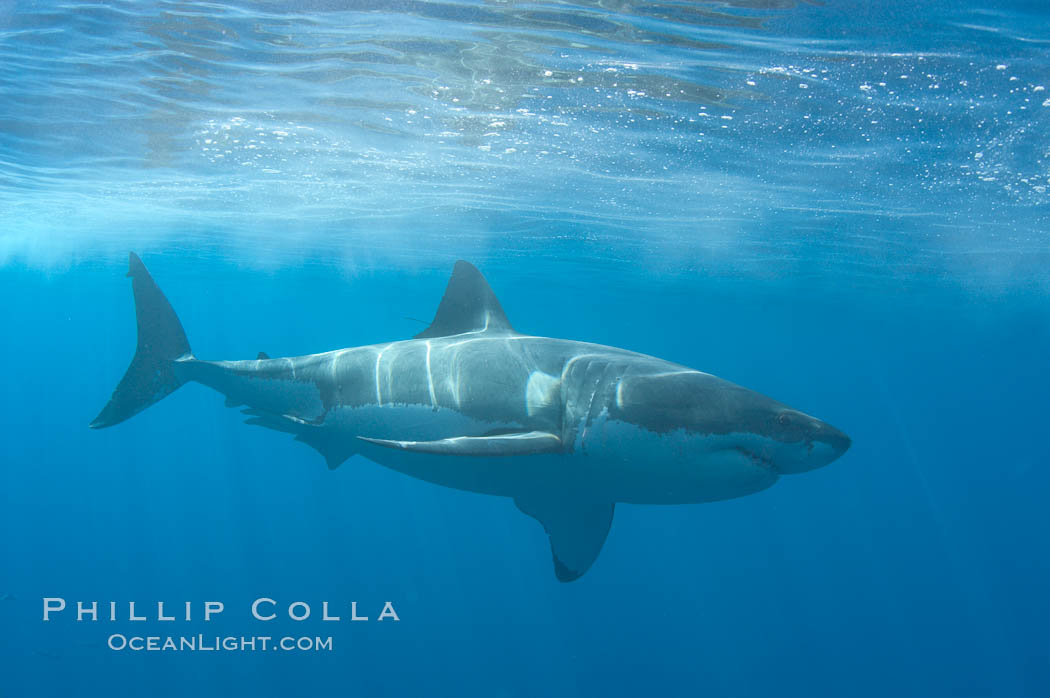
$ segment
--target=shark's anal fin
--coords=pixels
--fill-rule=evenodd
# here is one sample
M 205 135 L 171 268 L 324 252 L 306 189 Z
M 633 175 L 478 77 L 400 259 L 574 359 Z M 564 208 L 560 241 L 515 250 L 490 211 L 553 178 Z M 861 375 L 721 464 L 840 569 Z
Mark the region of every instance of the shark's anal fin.
M 556 576 L 560 582 L 569 582 L 579 578 L 589 569 L 599 554 L 610 529 L 614 512 L 614 502 L 590 497 L 573 489 L 519 496 L 514 500 L 519 510 L 537 520 L 543 527 L 549 538 Z
M 389 448 L 431 454 L 466 456 L 482 456 L 486 457 L 501 456 L 530 455 L 560 452 L 563 446 L 560 437 L 548 432 L 532 431 L 531 432 L 513 433 L 471 437 L 465 436 L 429 441 L 402 441 L 378 439 L 361 436 L 357 437 L 366 442 Z
M 339 437 L 319 425 L 315 425 L 297 418 L 286 415 L 278 415 L 256 409 L 249 408 L 241 411 L 250 418 L 245 420 L 246 424 L 260 426 L 294 435 L 295 440 L 307 444 L 319 452 L 325 459 L 329 469 L 334 470 L 356 452 L 354 441 Z
M 268 360 L 271 358 L 266 352 L 262 351 L 259 351 L 256 360 Z

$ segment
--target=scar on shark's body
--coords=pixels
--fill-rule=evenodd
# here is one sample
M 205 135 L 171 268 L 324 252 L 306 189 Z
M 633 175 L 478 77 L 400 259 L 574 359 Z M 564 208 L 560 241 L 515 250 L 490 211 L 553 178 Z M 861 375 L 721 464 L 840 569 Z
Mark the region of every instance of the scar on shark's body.
M 206 361 L 195 358 L 178 317 L 138 256 L 131 252 L 130 267 L 138 327 L 138 347 L 127 371 L 91 428 L 109 427 L 128 419 L 192 380 L 222 392 L 228 406 L 241 406 L 249 424 L 284 432 L 317 450 L 333 470 L 355 453 L 404 474 L 448 487 L 512 498 L 519 509 L 541 523 L 549 538 L 557 579 L 570 582 L 587 572 L 607 537 L 616 503 L 671 504 L 708 502 L 743 496 L 769 487 L 781 476 L 826 466 L 850 448 L 850 438 L 829 424 L 720 378 L 649 356 L 596 344 L 524 335 L 514 330 L 488 283 L 472 264 L 458 261 L 432 323 L 413 339 L 298 357 L 272 358 L 262 351 L 251 361 Z

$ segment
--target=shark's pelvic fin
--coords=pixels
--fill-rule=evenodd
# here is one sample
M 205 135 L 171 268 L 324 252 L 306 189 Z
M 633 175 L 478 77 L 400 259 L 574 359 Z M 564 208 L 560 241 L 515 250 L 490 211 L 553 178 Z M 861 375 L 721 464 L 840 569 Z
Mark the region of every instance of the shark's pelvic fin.
M 498 300 L 487 282 L 478 269 L 468 262 L 460 260 L 456 262 L 454 269 L 441 302 L 430 326 L 414 338 L 426 338 L 455 335 L 471 332 L 514 332 Z
M 516 497 L 514 502 L 522 512 L 539 521 L 548 535 L 556 574 L 559 581 L 570 582 L 582 576 L 591 566 L 599 554 L 610 529 L 614 512 L 614 502 L 589 497 L 586 493 L 571 489 Z
M 533 431 L 527 432 L 471 437 L 465 436 L 429 441 L 404 441 L 377 439 L 359 436 L 361 440 L 384 447 L 422 453 L 463 456 L 505 456 L 530 455 L 559 452 L 562 448 L 561 439 L 556 435 L 548 432 Z
M 244 423 L 259 426 L 294 435 L 295 440 L 310 446 L 319 452 L 325 459 L 329 469 L 334 470 L 356 452 L 351 441 L 334 437 L 331 433 L 319 425 L 315 425 L 292 416 L 275 414 L 253 408 L 241 410 L 248 418 Z
M 135 303 L 138 336 L 136 352 L 125 374 L 106 405 L 89 427 L 102 428 L 117 424 L 140 412 L 180 387 L 185 381 L 176 374 L 175 360 L 190 354 L 190 346 L 178 317 L 138 256 L 131 251 L 127 276 L 131 278 Z
M 268 360 L 271 358 L 266 352 L 262 351 L 259 351 L 256 360 Z
M 295 421 L 281 415 L 278 415 L 253 408 L 246 408 L 240 412 L 248 417 L 245 421 L 246 424 L 262 427 L 290 434 L 297 434 L 303 429 L 303 425 L 301 421 Z M 228 406 L 236 406 L 236 404 L 228 404 Z
M 307 444 L 316 450 L 324 457 L 329 470 L 336 469 L 356 452 L 349 440 L 336 438 L 328 431 L 318 427 L 308 427 L 296 434 L 295 440 Z

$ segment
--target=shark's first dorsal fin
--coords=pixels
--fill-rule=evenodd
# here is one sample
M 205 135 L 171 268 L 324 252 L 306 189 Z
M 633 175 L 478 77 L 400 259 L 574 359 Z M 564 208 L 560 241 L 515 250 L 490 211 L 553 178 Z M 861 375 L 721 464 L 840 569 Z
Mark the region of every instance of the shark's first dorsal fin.
M 460 260 L 456 262 L 453 272 L 433 321 L 427 329 L 415 337 L 426 338 L 455 335 L 470 332 L 514 332 L 499 302 L 488 283 L 477 268 L 468 262 Z

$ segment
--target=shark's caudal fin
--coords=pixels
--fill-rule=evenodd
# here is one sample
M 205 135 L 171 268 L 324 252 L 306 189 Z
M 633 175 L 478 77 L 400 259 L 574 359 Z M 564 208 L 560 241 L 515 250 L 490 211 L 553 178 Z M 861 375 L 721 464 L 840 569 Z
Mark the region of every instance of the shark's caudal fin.
M 138 336 L 137 349 L 129 367 L 107 404 L 89 426 L 93 428 L 103 428 L 117 424 L 133 416 L 177 389 L 184 381 L 177 377 L 174 367 L 174 360 L 190 353 L 190 347 L 178 317 L 138 256 L 132 251 L 127 276 L 131 278 L 135 300 Z

